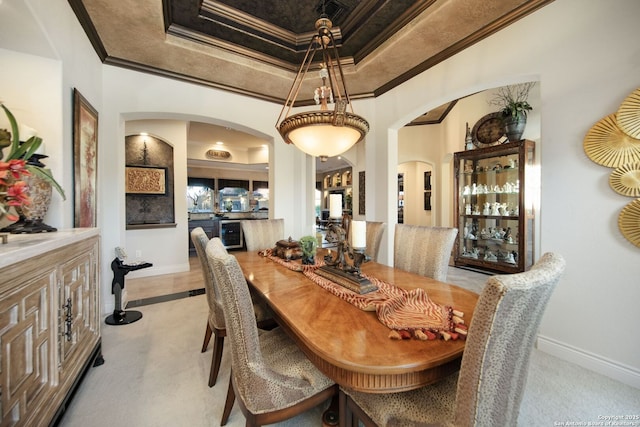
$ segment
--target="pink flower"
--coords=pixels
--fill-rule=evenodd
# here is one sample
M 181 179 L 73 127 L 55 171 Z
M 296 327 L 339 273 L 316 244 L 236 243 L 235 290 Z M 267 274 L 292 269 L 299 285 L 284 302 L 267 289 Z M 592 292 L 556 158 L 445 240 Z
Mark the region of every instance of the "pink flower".
M 0 162 L 0 219 L 4 214 L 10 221 L 17 221 L 19 217 L 8 212 L 11 206 L 19 208 L 30 204 L 30 199 L 28 193 L 28 185 L 19 179 L 23 176 L 28 176 L 32 174 L 25 168 L 26 162 L 23 160 L 12 159 L 7 162 Z

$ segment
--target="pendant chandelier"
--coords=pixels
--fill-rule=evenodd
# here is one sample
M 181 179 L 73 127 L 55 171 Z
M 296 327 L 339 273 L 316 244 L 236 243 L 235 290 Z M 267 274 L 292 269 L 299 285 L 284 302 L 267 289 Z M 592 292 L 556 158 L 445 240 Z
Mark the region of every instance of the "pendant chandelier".
M 312 39 L 300 68 L 295 78 L 277 122 L 276 127 L 286 143 L 293 144 L 307 154 L 325 159 L 341 154 L 363 139 L 369 129 L 368 121 L 353 112 L 346 86 L 343 73 L 334 38 L 331 32 L 332 22 L 324 13 L 315 23 L 317 33 Z M 320 65 L 320 73 L 321 85 L 314 90 L 314 100 L 320 109 L 290 115 L 303 81 L 312 64 L 315 55 L 319 50 L 322 54 L 322 61 Z M 329 104 L 333 104 L 333 110 L 329 110 Z

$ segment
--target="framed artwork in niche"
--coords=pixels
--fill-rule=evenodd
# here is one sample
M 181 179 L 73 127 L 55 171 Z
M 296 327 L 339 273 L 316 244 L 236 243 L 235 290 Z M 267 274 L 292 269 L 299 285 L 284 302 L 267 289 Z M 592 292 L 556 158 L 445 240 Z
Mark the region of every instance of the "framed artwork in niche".
M 142 166 L 127 166 L 125 170 L 125 191 L 127 194 L 152 195 L 165 195 L 167 191 L 167 168 Z
M 74 111 L 73 132 L 74 176 L 74 227 L 97 227 L 97 202 L 96 198 L 97 180 L 97 154 L 98 132 L 98 113 L 75 87 L 73 93 L 73 107 Z
M 366 199 L 365 194 L 365 171 L 360 171 L 359 174 L 359 195 L 358 193 L 359 199 L 358 198 L 359 208 L 359 214 L 364 216 L 365 212 L 365 205 Z
M 432 211 L 431 200 L 431 191 L 425 191 L 424 194 L 424 210 L 430 211 L 431 209 Z
M 431 171 L 428 171 L 424 172 L 424 189 L 425 191 L 429 191 L 432 189 L 431 186 Z

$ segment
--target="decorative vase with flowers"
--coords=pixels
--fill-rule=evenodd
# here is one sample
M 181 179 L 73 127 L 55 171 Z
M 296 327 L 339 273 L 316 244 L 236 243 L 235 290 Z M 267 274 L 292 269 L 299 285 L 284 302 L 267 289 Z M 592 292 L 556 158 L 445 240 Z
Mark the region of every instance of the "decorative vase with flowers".
M 51 189 L 55 188 L 61 196 L 65 198 L 64 190 L 53 177 L 51 173 L 40 160 L 45 156 L 36 154 L 42 143 L 42 139 L 36 136 L 32 136 L 25 141 L 20 141 L 18 124 L 12 113 L 4 104 L 0 104 L 10 122 L 11 130 L 0 129 L 0 219 L 5 219 L 16 223 L 4 229 L 13 233 L 28 233 L 56 230 L 42 223 L 42 218 L 46 212 L 50 199 Z
M 520 140 L 525 129 L 526 125 L 528 112 L 532 110 L 531 106 L 528 102 L 529 93 L 532 87 L 535 86 L 536 82 L 528 82 L 499 88 L 495 96 L 490 102 L 491 105 L 499 106 L 502 116 L 502 120 L 508 140 L 511 142 Z

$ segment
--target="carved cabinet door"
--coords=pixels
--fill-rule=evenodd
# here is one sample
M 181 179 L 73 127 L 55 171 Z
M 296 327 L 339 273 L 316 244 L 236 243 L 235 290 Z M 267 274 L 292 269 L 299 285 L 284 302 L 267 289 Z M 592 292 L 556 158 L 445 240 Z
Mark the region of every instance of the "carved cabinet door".
M 83 251 L 75 252 L 76 256 L 61 264 L 58 291 L 58 334 L 60 384 L 64 384 L 69 378 L 75 378 L 78 369 L 99 338 L 99 328 L 97 298 L 96 276 L 97 250 L 97 242 Z
M 1 395 L 0 406 L 2 425 L 14 425 L 24 423 L 26 418 L 38 408 L 46 404 L 54 389 L 50 361 L 53 355 L 55 338 L 50 314 L 51 310 L 50 301 L 56 278 L 55 269 L 38 269 L 25 272 L 10 268 L 0 272 L 3 278 L 7 280 L 0 291 L 0 361 L 1 378 L 0 391 Z

